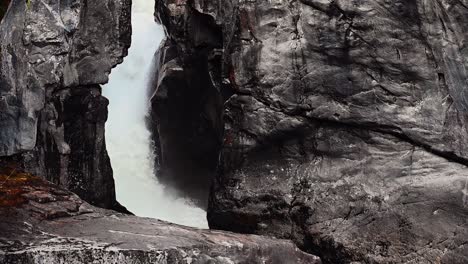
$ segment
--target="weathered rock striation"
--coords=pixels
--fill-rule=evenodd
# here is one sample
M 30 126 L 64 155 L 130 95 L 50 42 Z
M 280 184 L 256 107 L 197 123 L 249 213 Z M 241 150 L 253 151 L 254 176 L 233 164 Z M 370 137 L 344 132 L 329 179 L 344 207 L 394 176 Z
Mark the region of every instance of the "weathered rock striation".
M 206 150 L 213 156 L 222 142 L 221 158 L 217 165 L 209 164 L 217 169 L 209 201 L 208 216 L 210 228 L 291 238 L 303 249 L 320 256 L 325 263 L 468 263 L 468 123 L 467 44 L 468 1 L 433 0 L 390 1 L 380 0 L 267 0 L 252 1 L 204 0 L 158 0 L 156 4 L 156 16 L 165 26 L 168 38 L 160 52 L 158 82 L 152 97 L 154 112 L 169 114 L 153 119 L 162 170 L 173 171 L 169 176 L 184 180 L 197 174 L 178 173 L 174 160 L 190 160 L 198 170 L 205 165 L 197 165 L 197 158 L 207 157 Z M 175 124 L 179 114 L 201 126 L 190 130 L 184 125 L 170 127 L 164 123 Z M 198 99 L 221 96 L 225 104 L 220 112 L 216 101 Z M 170 152 L 175 149 L 194 153 L 187 157 L 174 157 Z M 195 112 L 183 106 L 204 103 Z M 220 138 L 218 120 L 224 119 L 224 132 Z M 205 67 L 199 67 L 195 62 L 200 56 Z
M 125 215 L 91 206 L 73 194 L 41 179 L 24 173 L 13 173 L 8 169 L 1 168 L 0 174 L 0 262 L 5 264 L 62 263 L 164 263 L 172 264 L 193 263 L 201 264 L 205 263 L 228 264 L 237 263 L 308 264 L 321 263 L 318 258 L 300 251 L 291 241 L 279 240 L 252 235 L 246 235 L 215 231 L 203 230 L 180 226 L 152 219 Z
M 7 158 L 21 161 L 27 170 L 68 188 L 93 205 L 125 211 L 116 201 L 112 171 L 106 149 L 104 134 L 104 125 L 107 118 L 107 99 L 101 96 L 100 84 L 107 83 L 110 70 L 123 60 L 130 45 L 131 32 L 130 17 L 131 0 L 107 1 L 87 1 L 79 0 L 65 1 L 47 0 L 35 1 L 13 0 L 0 26 L 0 156 L 14 156 Z

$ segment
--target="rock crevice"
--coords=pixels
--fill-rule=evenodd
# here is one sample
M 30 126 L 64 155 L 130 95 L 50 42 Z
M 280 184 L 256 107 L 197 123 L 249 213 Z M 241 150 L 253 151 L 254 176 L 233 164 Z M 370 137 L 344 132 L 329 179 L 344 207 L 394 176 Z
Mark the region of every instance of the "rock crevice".
M 155 74 L 152 86 L 149 90 L 151 110 L 148 120 L 156 147 L 156 155 L 158 167 L 157 175 L 162 183 L 178 191 L 182 195 L 192 199 L 201 207 L 206 207 L 210 184 L 217 167 L 223 134 L 222 108 L 223 98 L 222 66 L 221 61 L 223 42 L 221 29 L 212 16 L 201 13 L 191 5 L 186 5 L 176 1 L 165 3 L 156 1 L 157 20 L 164 23 L 168 36 L 155 57 L 155 68 L 159 68 Z

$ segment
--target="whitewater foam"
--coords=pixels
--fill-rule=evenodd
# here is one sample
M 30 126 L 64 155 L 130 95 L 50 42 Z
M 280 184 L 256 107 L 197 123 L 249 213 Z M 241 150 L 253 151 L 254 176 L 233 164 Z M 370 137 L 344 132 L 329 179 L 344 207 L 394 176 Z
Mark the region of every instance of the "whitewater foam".
M 174 223 L 207 229 L 206 212 L 199 208 L 192 206 L 188 201 L 176 197 L 159 184 L 154 174 L 154 160 L 151 149 L 150 133 L 145 125 L 145 116 L 148 110 L 147 97 L 147 87 L 148 79 L 151 69 L 152 57 L 164 37 L 163 29 L 154 22 L 153 14 L 154 6 L 154 1 L 134 0 L 132 11 L 132 23 L 133 30 L 132 45 L 124 62 L 112 71 L 109 83 L 104 86 L 103 93 L 110 101 L 109 110 L 109 118 L 106 124 L 106 142 L 114 173 L 116 188 L 117 200 L 132 212 L 139 216 L 156 218 Z

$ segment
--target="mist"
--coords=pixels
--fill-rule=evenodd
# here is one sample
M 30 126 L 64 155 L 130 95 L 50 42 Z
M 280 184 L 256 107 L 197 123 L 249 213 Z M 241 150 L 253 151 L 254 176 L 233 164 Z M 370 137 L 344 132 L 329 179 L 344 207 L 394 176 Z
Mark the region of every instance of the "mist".
M 147 97 L 147 87 L 150 74 L 153 55 L 164 37 L 164 33 L 162 27 L 156 24 L 153 17 L 154 1 L 134 0 L 132 10 L 132 22 L 133 26 L 132 45 L 124 62 L 112 71 L 109 83 L 103 87 L 103 94 L 110 100 L 109 111 L 109 118 L 106 124 L 106 142 L 114 173 L 117 200 L 129 210 L 138 216 L 155 218 L 179 224 L 207 229 L 206 211 L 191 205 L 190 201 L 177 197 L 160 184 L 154 174 L 154 158 L 151 149 L 150 133 L 145 125 L 145 116 L 148 110 Z

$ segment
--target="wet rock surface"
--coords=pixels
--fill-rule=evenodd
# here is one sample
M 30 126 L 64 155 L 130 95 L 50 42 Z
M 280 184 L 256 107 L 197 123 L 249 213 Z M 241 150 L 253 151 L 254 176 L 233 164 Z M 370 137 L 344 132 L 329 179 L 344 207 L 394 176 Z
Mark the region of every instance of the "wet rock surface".
M 215 23 L 222 36 L 222 50 L 210 49 L 217 52 L 218 68 L 208 67 L 209 81 L 224 98 L 224 122 L 223 147 L 209 201 L 208 218 L 211 228 L 247 233 L 267 234 L 292 239 L 304 250 L 319 255 L 325 263 L 466 263 L 468 259 L 468 195 L 467 73 L 466 25 L 468 14 L 465 1 L 432 0 L 396 1 L 373 0 L 355 1 L 282 1 L 228 1 L 156 1 L 157 17 L 165 25 L 168 35 L 167 43 L 176 50 L 159 68 L 183 71 L 191 65 L 184 58 L 197 56 L 199 50 L 190 47 L 212 35 L 212 27 L 202 26 L 190 17 L 202 15 L 204 23 Z M 168 94 L 177 90 L 171 83 L 191 82 L 169 71 L 160 75 L 156 94 Z M 188 96 L 186 91 L 177 91 L 180 97 Z M 213 143 L 220 139 L 211 137 Z
M 157 21 L 165 24 L 170 36 L 164 41 L 156 55 L 154 61 L 156 70 L 153 82 L 149 92 L 151 109 L 148 123 L 156 146 L 156 160 L 159 170 L 156 174 L 161 183 L 179 192 L 180 195 L 193 199 L 200 206 L 206 208 L 211 181 L 216 171 L 222 144 L 223 128 L 223 97 L 220 87 L 221 83 L 212 81 L 221 77 L 222 33 L 221 28 L 216 24 L 213 18 L 190 8 L 185 11 L 184 6 L 177 6 L 183 11 L 176 17 L 166 16 L 163 11 Z M 157 1 L 156 6 L 157 10 L 166 8 Z M 184 26 L 180 26 L 177 21 L 184 21 L 188 21 Z
M 125 215 L 91 206 L 75 195 L 37 177 L 22 173 L 18 173 L 9 168 L 2 168 L 0 175 L 0 262 L 5 264 L 22 263 L 167 263 L 217 263 L 221 264 L 244 263 L 321 263 L 318 258 L 300 251 L 292 242 L 251 235 L 234 234 L 227 232 L 203 230 L 180 226 L 152 219 Z
M 0 25 L 0 157 L 9 156 L 6 160 L 15 160 L 23 164 L 23 169 L 50 180 L 75 192 L 87 201 L 97 206 L 127 211 L 116 202 L 112 171 L 105 144 L 104 132 L 108 102 L 101 94 L 100 84 L 106 83 L 111 69 L 123 60 L 129 46 L 131 36 L 130 13 L 131 2 L 126 0 L 112 1 L 63 1 L 45 0 L 35 1 L 13 0 Z

